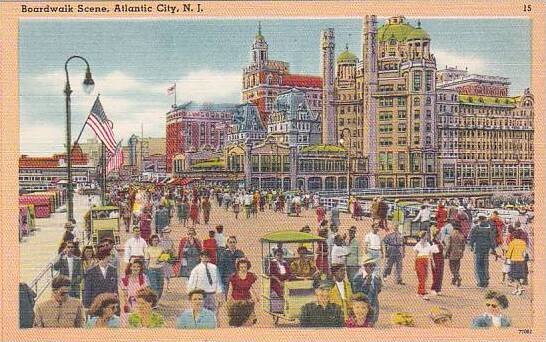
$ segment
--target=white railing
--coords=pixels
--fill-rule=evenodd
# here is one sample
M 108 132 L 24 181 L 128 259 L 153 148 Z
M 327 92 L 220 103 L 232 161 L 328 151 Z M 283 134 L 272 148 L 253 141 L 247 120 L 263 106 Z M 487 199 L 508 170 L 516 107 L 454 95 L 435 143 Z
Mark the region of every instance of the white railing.
M 351 190 L 351 195 L 354 196 L 379 195 L 388 195 L 393 196 L 397 195 L 430 194 L 452 194 L 474 192 L 478 193 L 483 192 L 507 192 L 528 191 L 532 191 L 532 187 L 528 186 L 482 186 L 480 187 L 463 187 L 441 188 L 415 188 L 397 189 L 379 188 Z M 318 192 L 319 196 L 324 197 L 328 197 L 347 196 L 347 190 L 325 190 Z
M 53 269 L 54 261 L 52 260 L 45 265 L 38 273 L 35 278 L 32 279 L 28 285 L 36 294 L 36 301 L 42 295 L 45 290 L 49 288 L 52 280 L 59 272 Z

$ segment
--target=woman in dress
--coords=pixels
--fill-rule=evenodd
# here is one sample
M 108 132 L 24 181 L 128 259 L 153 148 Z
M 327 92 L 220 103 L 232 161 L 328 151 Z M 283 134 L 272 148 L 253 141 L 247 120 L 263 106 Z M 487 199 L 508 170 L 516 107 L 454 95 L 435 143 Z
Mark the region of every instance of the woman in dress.
M 146 208 L 140 217 L 140 235 L 144 240 L 148 242 L 152 232 L 151 228 L 152 216 L 149 208 Z
M 153 307 L 157 306 L 157 296 L 150 288 L 146 287 L 137 291 L 136 296 L 136 304 L 134 312 L 131 313 L 128 318 L 129 326 L 132 328 L 160 328 L 164 326 L 164 318 L 158 313 L 153 311 Z
M 116 314 L 119 307 L 119 301 L 116 295 L 111 293 L 103 293 L 98 295 L 95 298 L 88 312 L 87 328 L 120 328 L 120 318 Z
M 320 241 L 317 243 L 316 262 L 316 267 L 321 273 L 328 274 L 329 270 L 329 264 L 328 259 L 329 255 L 328 246 L 326 240 L 328 237 L 328 230 L 326 227 L 322 227 L 319 231 L 319 236 L 325 239 Z
M 469 234 L 471 226 L 471 219 L 467 214 L 464 207 L 460 206 L 458 209 L 457 213 L 455 215 L 455 219 L 459 224 L 461 228 L 461 232 L 467 239 Z
M 208 225 L 210 220 L 211 207 L 211 203 L 209 199 L 209 197 L 205 197 L 201 204 L 201 206 L 203 213 L 203 219 L 205 224 Z
M 237 195 L 234 196 L 233 205 L 233 211 L 235 215 L 235 218 L 238 219 L 238 217 L 240 210 L 240 202 L 241 204 L 240 197 Z
M 147 269 L 146 271 L 148 278 L 150 286 L 157 296 L 157 301 L 159 301 L 162 295 L 163 289 L 163 267 L 165 262 L 161 261 L 160 258 L 164 251 L 162 247 L 159 244 L 159 236 L 154 234 L 150 239 L 150 244 L 146 247 L 145 254 L 145 259 L 147 263 Z
M 229 325 L 234 326 L 253 325 L 256 321 L 256 316 L 254 310 L 255 304 L 259 302 L 259 296 L 253 288 L 253 284 L 257 281 L 257 276 L 253 273 L 249 271 L 251 264 L 249 260 L 244 258 L 237 260 L 236 265 L 237 271 L 230 277 L 228 295 L 228 309 Z
M 181 239 L 179 245 L 178 254 L 179 272 L 178 274 L 182 277 L 189 278 L 190 274 L 194 267 L 200 263 L 200 254 L 202 249 L 202 245 L 200 241 L 196 238 L 196 232 L 194 228 L 189 228 L 187 236 Z
M 171 230 L 169 226 L 168 226 L 163 229 L 161 233 L 161 237 L 159 245 L 162 247 L 163 251 L 170 256 L 169 261 L 164 263 L 162 270 L 163 270 L 164 284 L 165 291 L 169 292 L 169 283 L 173 273 L 173 268 L 172 264 L 176 256 L 174 242 L 170 237 Z
M 360 293 L 352 295 L 352 313 L 349 317 L 346 322 L 346 328 L 373 327 L 372 310 L 367 298 L 364 294 Z
M 128 265 L 125 271 L 125 276 L 120 279 L 119 287 L 120 291 L 120 302 L 122 307 L 121 314 L 121 318 L 122 322 L 126 323 L 128 314 L 134 311 L 136 307 L 137 295 L 138 291 L 149 286 L 149 282 L 146 275 L 144 273 L 144 267 L 142 259 L 134 259 Z
M 527 245 L 524 236 L 524 232 L 519 229 L 512 232 L 511 239 L 506 252 L 506 260 L 509 261 L 510 269 L 509 274 L 510 280 L 516 282 L 516 287 L 512 294 L 520 296 L 524 291 L 524 286 L 523 284 L 526 277 L 526 271 L 525 267 L 526 265 L 525 256 Z
M 192 222 L 192 227 L 195 227 L 195 225 L 200 223 L 199 218 L 199 204 L 198 197 L 194 197 L 191 204 L 190 209 L 190 218 Z
M 275 258 L 272 259 L 270 263 L 270 276 L 271 282 L 270 286 L 273 292 L 278 298 L 283 298 L 284 294 L 284 282 L 293 278 L 291 270 L 286 260 L 284 260 L 284 253 L 282 248 L 277 248 L 275 251 Z

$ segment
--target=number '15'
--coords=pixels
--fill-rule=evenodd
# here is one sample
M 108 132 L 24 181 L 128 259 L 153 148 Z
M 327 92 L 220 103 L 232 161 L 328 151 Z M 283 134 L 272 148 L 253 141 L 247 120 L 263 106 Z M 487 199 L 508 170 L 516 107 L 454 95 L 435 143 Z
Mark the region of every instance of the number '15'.
M 531 4 L 524 4 L 524 9 L 523 7 L 524 12 L 531 12 L 532 8 L 531 9 Z

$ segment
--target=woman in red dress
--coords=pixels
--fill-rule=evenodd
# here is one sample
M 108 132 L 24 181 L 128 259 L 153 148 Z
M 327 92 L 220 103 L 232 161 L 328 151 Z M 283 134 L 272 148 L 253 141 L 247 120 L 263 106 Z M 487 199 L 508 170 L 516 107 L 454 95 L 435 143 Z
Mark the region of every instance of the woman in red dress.
M 447 221 L 448 213 L 443 203 L 439 203 L 437 209 L 436 215 L 437 229 L 440 231 Z
M 316 264 L 317 270 L 325 274 L 328 274 L 329 270 L 328 257 L 329 253 L 328 252 L 328 246 L 326 242 L 328 235 L 328 228 L 321 228 L 319 231 L 319 236 L 326 239 L 318 242 L 316 260 Z
M 259 296 L 252 287 L 258 277 L 253 273 L 249 271 L 251 264 L 249 260 L 245 258 L 237 260 L 236 265 L 237 271 L 230 277 L 228 295 L 228 308 L 229 326 L 249 326 L 256 323 L 256 317 L 254 308 L 255 304 L 259 302 Z
M 140 235 L 147 243 L 151 235 L 151 227 L 152 217 L 148 208 L 146 208 L 142 214 L 141 214 L 139 226 L 140 226 Z
M 195 225 L 200 223 L 199 218 L 199 207 L 198 198 L 196 197 L 195 196 L 190 207 L 190 217 L 192 221 L 192 226 L 195 227 Z
M 321 205 L 319 205 L 316 210 L 317 220 L 318 225 L 322 225 L 320 224 L 324 221 L 326 214 L 326 212 L 323 206 Z

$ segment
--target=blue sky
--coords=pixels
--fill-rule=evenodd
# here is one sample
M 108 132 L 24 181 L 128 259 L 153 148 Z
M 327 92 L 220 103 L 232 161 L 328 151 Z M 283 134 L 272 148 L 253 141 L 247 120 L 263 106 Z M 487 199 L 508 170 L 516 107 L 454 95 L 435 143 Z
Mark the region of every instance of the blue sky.
M 96 85 L 94 95 L 85 95 L 79 86 L 84 77 L 84 65 L 77 61 L 71 62 L 69 69 L 73 95 L 73 133 L 74 139 L 81 128 L 98 92 L 106 112 L 114 124 L 114 130 L 118 139 L 125 139 L 132 133 L 139 134 L 142 121 L 145 136 L 165 136 L 165 115 L 174 100 L 166 95 L 166 88 L 176 80 L 178 91 L 178 102 L 189 100 L 212 102 L 239 102 L 242 70 L 249 62 L 250 48 L 257 30 L 257 20 L 208 20 L 56 20 L 22 20 L 20 24 L 19 44 L 21 145 L 21 154 L 42 155 L 63 150 L 64 136 L 64 62 L 71 55 L 80 54 L 89 60 Z M 468 68 L 469 72 L 490 74 L 508 77 L 512 80 L 511 94 L 517 94 L 530 85 L 530 22 L 525 19 L 421 19 L 422 26 L 431 36 L 432 51 L 437 56 L 438 69 L 448 65 Z M 269 45 L 269 58 L 290 62 L 291 73 L 320 74 L 320 31 L 327 27 L 334 27 L 336 34 L 336 49 L 339 54 L 347 42 L 354 53 L 361 55 L 361 19 L 311 20 L 295 19 L 291 20 L 262 20 L 262 32 Z M 82 140 L 93 135 L 87 127 Z M 407 18 L 414 26 L 418 18 Z

